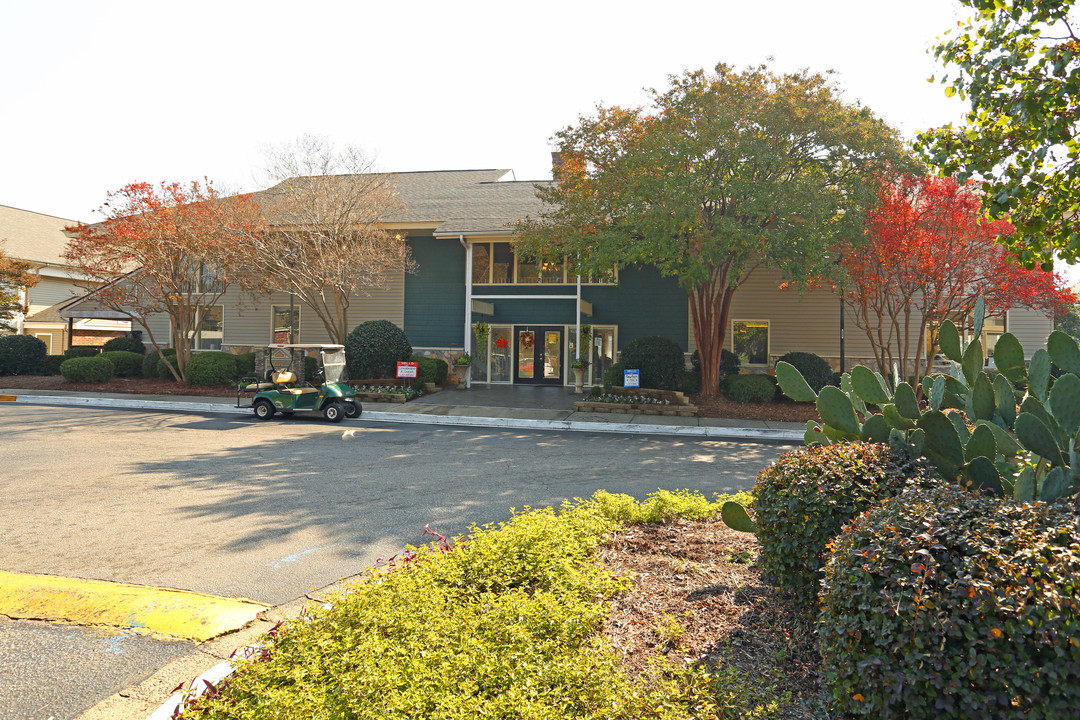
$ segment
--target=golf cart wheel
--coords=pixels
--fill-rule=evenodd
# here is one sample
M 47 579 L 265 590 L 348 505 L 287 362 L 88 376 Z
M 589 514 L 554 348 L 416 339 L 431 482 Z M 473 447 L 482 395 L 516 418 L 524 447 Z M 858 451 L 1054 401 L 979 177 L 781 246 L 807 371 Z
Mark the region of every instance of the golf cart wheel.
M 272 418 L 275 413 L 275 409 L 272 403 L 265 399 L 257 400 L 252 408 L 256 417 L 261 420 L 268 420 Z
M 362 412 L 362 406 L 360 402 L 356 400 L 347 400 L 345 406 L 345 418 L 354 419 L 360 416 Z
M 322 410 L 323 417 L 328 421 L 334 423 L 340 422 L 344 417 L 345 412 L 342 406 L 337 403 L 329 403 Z

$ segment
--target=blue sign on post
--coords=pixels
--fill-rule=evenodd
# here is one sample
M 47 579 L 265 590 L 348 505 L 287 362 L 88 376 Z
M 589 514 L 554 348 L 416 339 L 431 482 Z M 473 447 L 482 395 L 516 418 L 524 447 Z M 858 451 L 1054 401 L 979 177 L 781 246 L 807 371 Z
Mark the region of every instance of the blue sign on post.
M 624 369 L 624 387 L 640 387 L 640 375 L 638 369 Z

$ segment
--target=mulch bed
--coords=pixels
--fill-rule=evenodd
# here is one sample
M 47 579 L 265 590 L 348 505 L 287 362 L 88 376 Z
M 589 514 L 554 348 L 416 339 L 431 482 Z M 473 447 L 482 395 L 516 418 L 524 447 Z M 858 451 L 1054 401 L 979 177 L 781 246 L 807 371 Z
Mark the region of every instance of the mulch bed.
M 236 390 L 225 386 L 211 387 L 197 387 L 180 384 L 172 380 L 148 378 L 116 378 L 106 383 L 69 383 L 59 376 L 0 376 L 0 388 L 45 390 L 190 396 L 229 397 L 235 398 Z M 817 420 L 818 416 L 814 404 L 786 402 L 767 404 L 740 404 L 722 396 L 713 397 L 693 396 L 692 401 L 698 408 L 698 417 L 747 419 L 770 421 L 786 421 L 804 423 L 808 420 Z
M 820 662 L 812 623 L 773 588 L 764 584 L 755 563 L 760 545 L 753 535 L 733 531 L 717 519 L 704 521 L 675 521 L 627 528 L 599 552 L 604 567 L 617 575 L 633 577 L 633 590 L 615 600 L 613 611 L 604 629 L 628 669 L 637 676 L 647 673 L 650 656 L 662 655 L 680 662 L 733 666 L 765 687 L 775 678 L 775 688 L 767 693 L 768 698 L 790 693 L 792 702 L 778 717 L 797 719 L 821 717 L 814 709 L 822 695 L 819 673 Z M 681 626 L 681 634 L 673 639 L 672 620 Z

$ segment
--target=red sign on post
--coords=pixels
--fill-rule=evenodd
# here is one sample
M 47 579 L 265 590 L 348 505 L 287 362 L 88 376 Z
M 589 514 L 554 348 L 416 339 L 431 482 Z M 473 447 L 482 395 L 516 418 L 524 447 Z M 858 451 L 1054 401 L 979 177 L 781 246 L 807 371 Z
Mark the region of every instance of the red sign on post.
M 397 378 L 416 378 L 418 371 L 418 362 L 403 362 L 399 361 L 397 364 Z

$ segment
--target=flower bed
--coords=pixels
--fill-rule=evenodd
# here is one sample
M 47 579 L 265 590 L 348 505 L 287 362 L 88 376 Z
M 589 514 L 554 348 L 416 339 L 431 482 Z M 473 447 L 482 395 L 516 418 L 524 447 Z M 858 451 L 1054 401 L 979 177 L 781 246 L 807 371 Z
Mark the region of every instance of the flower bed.
M 371 402 L 402 403 L 423 395 L 422 391 L 416 389 L 409 385 L 395 384 L 385 384 L 385 381 L 374 381 L 375 385 L 355 381 L 350 383 L 356 392 L 356 396 L 364 401 Z
M 601 395 L 592 397 L 588 400 L 575 402 L 575 410 L 579 412 L 618 413 L 689 417 L 697 416 L 697 406 L 690 405 L 684 393 L 673 391 L 637 388 L 611 387 Z

